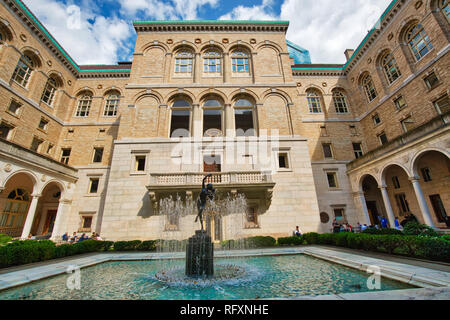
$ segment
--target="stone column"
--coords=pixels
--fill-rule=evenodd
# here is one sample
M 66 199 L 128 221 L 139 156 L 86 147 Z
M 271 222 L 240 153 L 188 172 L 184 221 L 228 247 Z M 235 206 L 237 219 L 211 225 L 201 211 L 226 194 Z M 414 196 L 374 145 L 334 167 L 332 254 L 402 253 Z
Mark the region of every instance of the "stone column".
M 69 230 L 61 230 L 62 226 L 62 222 L 67 215 L 70 208 L 69 204 L 70 205 L 72 201 L 65 199 L 60 199 L 59 204 L 55 221 L 51 238 L 52 241 L 60 240 L 61 236 L 66 232 L 69 232 Z
M 194 72 L 194 83 L 198 83 L 200 82 L 201 74 L 201 67 L 200 69 L 201 63 L 201 55 L 200 53 L 196 53 L 194 56 L 194 62 L 193 60 L 194 66 L 193 70 Z
M 233 120 L 233 109 L 231 106 L 231 104 L 225 104 L 225 125 L 224 136 L 231 137 L 231 138 L 235 137 L 235 126 Z
M 435 228 L 431 215 L 420 185 L 419 178 L 415 177 L 411 178 L 410 179 L 410 180 L 413 186 L 419 206 L 426 225 L 431 226 L 429 227 Z
M 358 196 L 362 209 L 364 217 L 366 221 L 363 223 L 361 224 L 367 224 L 368 226 L 371 225 L 371 221 L 369 215 L 365 198 L 364 193 L 365 192 L 356 192 L 355 195 Z
M 230 80 L 231 70 L 230 68 L 231 64 L 229 60 L 229 55 L 228 53 L 224 53 L 223 56 L 223 70 L 222 70 L 224 78 L 224 83 L 228 83 Z
M 168 83 L 170 80 L 172 72 L 172 53 L 166 53 L 165 57 L 164 76 L 164 80 L 163 78 L 164 83 Z
M 202 124 L 202 111 L 199 104 L 194 104 L 192 107 L 192 136 L 195 138 L 202 138 L 202 129 L 203 131 Z
M 395 216 L 391 205 L 390 202 L 387 190 L 387 186 L 385 185 L 383 185 L 378 188 L 382 191 L 381 192 L 385 207 L 385 208 L 387 212 L 389 223 L 391 228 L 395 228 Z
M 40 194 L 33 194 L 32 196 L 32 200 L 29 208 L 25 223 L 23 229 L 21 237 L 23 239 L 27 239 L 31 231 L 31 230 L 34 220 L 36 213 L 38 202 L 41 196 Z

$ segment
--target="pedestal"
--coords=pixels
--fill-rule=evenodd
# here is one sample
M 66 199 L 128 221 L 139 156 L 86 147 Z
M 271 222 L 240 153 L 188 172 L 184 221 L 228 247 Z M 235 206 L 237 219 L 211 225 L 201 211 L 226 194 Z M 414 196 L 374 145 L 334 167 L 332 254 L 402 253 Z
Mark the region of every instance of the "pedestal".
M 212 242 L 211 238 L 206 231 L 202 231 L 198 230 L 194 236 L 189 239 L 186 249 L 186 275 L 191 277 L 208 276 L 212 276 L 214 273 L 214 268 L 213 261 L 214 251 Z

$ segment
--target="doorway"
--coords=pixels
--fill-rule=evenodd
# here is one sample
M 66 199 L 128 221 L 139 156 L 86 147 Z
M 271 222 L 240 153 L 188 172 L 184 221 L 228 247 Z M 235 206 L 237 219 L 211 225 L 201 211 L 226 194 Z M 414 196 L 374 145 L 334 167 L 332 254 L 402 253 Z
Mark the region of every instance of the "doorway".
M 447 214 L 441 198 L 439 194 L 435 194 L 437 195 L 430 195 L 430 200 L 435 214 L 438 221 L 438 222 L 443 223 L 447 223 L 447 227 L 450 227 L 447 217 Z
M 42 234 L 45 235 L 53 232 L 54 224 L 56 219 L 57 211 L 58 210 L 48 210 Z
M 379 217 L 379 212 L 377 208 L 377 202 L 375 201 L 368 201 L 366 202 L 368 211 L 372 226 L 373 225 L 378 225 L 380 224 Z

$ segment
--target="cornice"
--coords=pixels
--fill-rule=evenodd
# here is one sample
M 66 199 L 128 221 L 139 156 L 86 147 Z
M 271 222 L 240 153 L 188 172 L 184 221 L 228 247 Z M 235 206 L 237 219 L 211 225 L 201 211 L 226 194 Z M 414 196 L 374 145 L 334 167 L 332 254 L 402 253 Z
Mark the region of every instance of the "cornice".
M 289 21 L 251 21 L 253 20 L 243 21 L 215 20 L 194 20 L 192 21 L 134 21 L 133 24 L 136 32 L 215 32 L 279 32 L 286 33 L 289 26 Z

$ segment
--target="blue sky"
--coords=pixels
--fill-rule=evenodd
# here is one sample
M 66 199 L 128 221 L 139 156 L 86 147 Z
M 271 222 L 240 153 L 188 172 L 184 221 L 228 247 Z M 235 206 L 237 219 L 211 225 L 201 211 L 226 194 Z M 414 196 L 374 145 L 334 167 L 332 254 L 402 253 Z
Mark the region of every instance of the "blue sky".
M 290 20 L 290 27 L 286 37 L 291 41 L 309 50 L 313 63 L 345 63 L 344 51 L 348 48 L 356 48 L 392 0 L 215 0 L 22 0 L 41 21 L 54 37 L 79 64 L 114 64 L 118 61 L 131 61 L 136 37 L 131 21 L 136 20 L 191 20 L 195 19 L 216 20 L 222 19 L 231 20 Z

